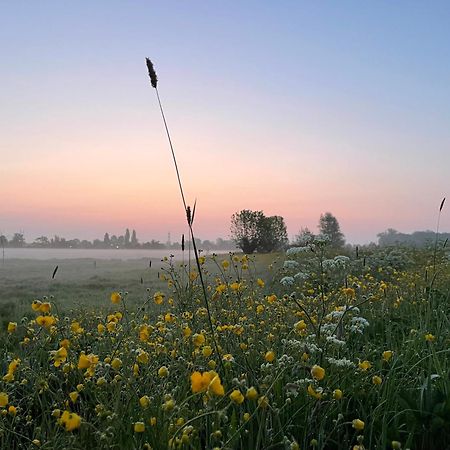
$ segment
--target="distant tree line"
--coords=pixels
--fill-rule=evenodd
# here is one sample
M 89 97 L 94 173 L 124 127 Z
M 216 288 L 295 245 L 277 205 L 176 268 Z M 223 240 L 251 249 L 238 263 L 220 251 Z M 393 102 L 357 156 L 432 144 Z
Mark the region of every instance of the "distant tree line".
M 5 235 L 0 234 L 0 247 L 21 248 L 71 248 L 90 249 L 90 248 L 101 249 L 181 249 L 183 245 L 179 242 L 169 242 L 163 243 L 158 240 L 153 240 L 145 242 L 140 242 L 134 229 L 131 231 L 127 228 L 124 235 L 112 235 L 105 233 L 103 239 L 86 240 L 74 239 L 68 239 L 56 235 L 50 238 L 46 236 L 40 236 L 35 238 L 33 242 L 26 242 L 25 238 L 23 233 L 15 233 L 9 241 Z M 215 241 L 196 239 L 197 247 L 206 250 L 229 250 L 234 248 L 234 242 L 230 240 L 226 240 L 218 237 Z M 185 249 L 189 248 L 190 243 L 187 239 L 185 243 Z
M 397 230 L 390 228 L 385 231 L 377 235 L 378 239 L 378 245 L 384 247 L 389 246 L 402 245 L 421 248 L 432 246 L 436 241 L 436 232 L 430 230 L 424 231 L 417 231 L 410 234 L 398 232 Z M 450 240 L 450 233 L 439 233 L 438 238 L 439 241 Z

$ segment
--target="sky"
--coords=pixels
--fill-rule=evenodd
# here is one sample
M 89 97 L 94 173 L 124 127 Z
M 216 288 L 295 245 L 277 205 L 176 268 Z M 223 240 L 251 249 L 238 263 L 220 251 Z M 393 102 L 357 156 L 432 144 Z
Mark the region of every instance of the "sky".
M 136 229 L 139 239 L 165 241 L 170 231 L 173 240 L 186 231 L 185 218 L 169 148 L 154 89 L 150 86 L 144 57 L 152 58 L 159 78 L 158 88 L 167 118 L 188 203 L 198 201 L 194 229 L 199 239 L 229 238 L 230 216 L 241 209 L 262 210 L 267 215 L 283 215 L 291 237 L 305 226 L 316 232 L 319 215 L 330 210 L 337 218 L 349 243 L 376 242 L 376 234 L 392 227 L 403 232 L 435 228 L 441 199 L 450 193 L 450 5 L 447 1 L 308 2 L 304 1 L 133 1 L 100 0 L 79 2 L 0 0 L 0 231 L 9 236 L 21 229 L 29 242 L 39 235 L 102 239 L 103 233 L 122 234 L 127 227 Z M 440 229 L 450 231 L 450 211 L 443 207 Z

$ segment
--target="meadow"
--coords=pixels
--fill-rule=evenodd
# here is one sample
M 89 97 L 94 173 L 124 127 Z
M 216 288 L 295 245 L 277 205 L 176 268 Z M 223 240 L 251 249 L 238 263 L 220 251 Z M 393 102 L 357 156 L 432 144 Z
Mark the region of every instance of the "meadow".
M 8 261 L 1 272 L 0 448 L 83 449 L 356 449 L 450 449 L 450 383 L 449 332 L 450 260 L 446 249 L 414 250 L 400 247 L 363 249 L 343 254 L 333 249 L 320 236 L 301 247 L 293 247 L 285 253 L 249 256 L 239 254 L 199 257 L 200 272 L 194 261 L 189 265 L 168 258 L 149 268 L 147 260 L 94 262 L 87 260 L 60 261 L 53 280 L 55 261 Z

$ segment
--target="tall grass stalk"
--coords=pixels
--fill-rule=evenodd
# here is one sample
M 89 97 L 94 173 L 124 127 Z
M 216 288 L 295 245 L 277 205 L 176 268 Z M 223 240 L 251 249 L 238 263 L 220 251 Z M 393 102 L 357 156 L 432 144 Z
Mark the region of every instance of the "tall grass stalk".
M 197 268 L 200 280 L 205 305 L 207 312 L 208 321 L 211 334 L 218 359 L 221 366 L 223 369 L 223 364 L 219 349 L 213 324 L 211 312 L 207 294 L 206 286 L 204 281 L 199 258 L 199 254 L 195 240 L 193 228 L 193 223 L 195 215 L 196 202 L 194 203 L 194 207 L 192 213 L 190 206 L 187 205 L 180 174 L 170 133 L 162 104 L 157 86 L 158 79 L 152 62 L 149 58 L 146 58 L 146 63 L 152 87 L 155 89 L 160 110 L 169 144 L 176 173 L 178 183 L 183 205 L 186 215 L 189 232 L 191 239 Z

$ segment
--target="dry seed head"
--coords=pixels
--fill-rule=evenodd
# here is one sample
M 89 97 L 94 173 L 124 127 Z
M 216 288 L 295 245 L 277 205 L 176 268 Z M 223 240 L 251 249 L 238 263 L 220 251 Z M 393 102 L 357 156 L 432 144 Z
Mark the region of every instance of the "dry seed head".
M 146 58 L 146 63 L 148 70 L 149 75 L 152 87 L 156 89 L 157 87 L 157 81 L 158 81 L 157 77 L 152 61 L 148 58 Z

